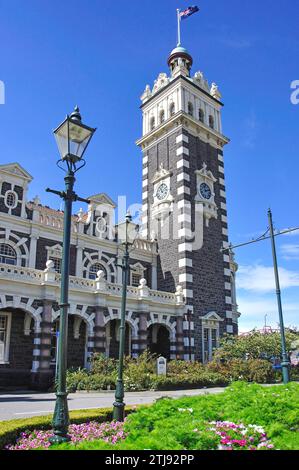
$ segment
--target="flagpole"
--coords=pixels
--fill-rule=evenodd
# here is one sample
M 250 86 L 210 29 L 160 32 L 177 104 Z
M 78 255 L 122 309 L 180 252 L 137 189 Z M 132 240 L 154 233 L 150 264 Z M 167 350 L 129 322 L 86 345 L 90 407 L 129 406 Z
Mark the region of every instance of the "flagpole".
M 178 27 L 178 43 L 177 45 L 178 47 L 181 46 L 181 24 L 180 9 L 177 9 L 177 13 Z

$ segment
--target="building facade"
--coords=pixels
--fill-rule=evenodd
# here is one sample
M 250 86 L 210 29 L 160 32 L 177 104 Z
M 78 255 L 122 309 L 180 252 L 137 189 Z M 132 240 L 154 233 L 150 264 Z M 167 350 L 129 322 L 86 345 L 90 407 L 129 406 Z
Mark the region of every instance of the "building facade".
M 215 84 L 210 88 L 200 71 L 191 77 L 192 58 L 184 48 L 176 48 L 169 57 L 170 76 L 160 74 L 152 90 L 148 85 L 142 97 L 143 134 L 138 143 L 142 150 L 143 160 L 142 193 L 142 232 L 137 238 L 131 255 L 126 318 L 126 354 L 136 357 L 147 349 L 170 359 L 200 360 L 204 362 L 209 361 L 221 335 L 237 333 L 238 316 L 235 291 L 235 278 L 237 267 L 232 254 L 221 252 L 221 248 L 228 247 L 228 237 L 223 148 L 228 140 L 222 133 L 220 92 Z M 26 196 L 32 177 L 17 163 L 0 165 L 0 386 L 29 384 L 38 388 L 46 388 L 53 378 L 56 363 L 59 308 L 60 273 L 62 253 L 63 213 L 42 205 L 38 197 L 29 202 Z M 123 253 L 114 224 L 115 203 L 104 193 L 91 196 L 87 212 L 80 211 L 72 218 L 70 297 L 68 332 L 68 367 L 88 367 L 91 355 L 97 351 L 113 358 L 118 356 L 122 274 L 120 266 Z

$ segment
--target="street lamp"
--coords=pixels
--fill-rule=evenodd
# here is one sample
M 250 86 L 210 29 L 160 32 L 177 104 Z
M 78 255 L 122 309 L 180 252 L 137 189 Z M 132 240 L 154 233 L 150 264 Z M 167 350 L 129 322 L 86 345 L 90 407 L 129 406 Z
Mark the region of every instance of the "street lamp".
M 76 107 L 73 113 L 64 120 L 63 122 L 54 132 L 61 158 L 56 165 L 65 172 L 65 191 L 58 191 L 47 188 L 46 191 L 57 195 L 64 200 L 64 216 L 63 239 L 62 267 L 61 272 L 60 313 L 56 382 L 57 381 L 56 401 L 53 419 L 53 429 L 54 435 L 50 440 L 51 444 L 69 441 L 68 432 L 69 418 L 66 386 L 67 354 L 68 306 L 70 251 L 71 226 L 72 212 L 72 206 L 73 202 L 78 201 L 89 203 L 89 201 L 81 198 L 73 191 L 75 180 L 75 173 L 81 169 L 86 163 L 83 156 L 92 137 L 96 129 L 88 127 L 81 122 L 81 115 L 78 107 Z
M 124 421 L 124 412 L 125 408 L 124 397 L 123 370 L 125 342 L 125 325 L 126 303 L 129 268 L 129 247 L 133 245 L 139 230 L 139 226 L 133 223 L 132 222 L 132 217 L 128 212 L 126 215 L 125 221 L 117 225 L 117 235 L 118 241 L 124 246 L 124 254 L 121 267 L 122 269 L 122 280 L 123 284 L 121 310 L 121 320 L 119 332 L 120 332 L 119 353 L 118 375 L 115 394 L 115 401 L 113 404 L 113 419 L 117 421 Z

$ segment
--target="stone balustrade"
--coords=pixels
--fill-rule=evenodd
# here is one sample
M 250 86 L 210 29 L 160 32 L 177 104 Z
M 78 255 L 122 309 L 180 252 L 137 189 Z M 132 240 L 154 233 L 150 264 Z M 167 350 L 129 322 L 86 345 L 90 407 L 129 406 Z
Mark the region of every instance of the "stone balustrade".
M 47 261 L 45 271 L 36 270 L 36 269 L 4 264 L 0 264 L 0 279 L 7 279 L 18 282 L 43 286 L 52 286 L 59 287 L 61 279 L 61 275 L 54 270 L 54 265 L 53 261 Z M 149 288 L 145 279 L 141 279 L 139 287 L 127 286 L 127 295 L 128 299 L 142 300 L 145 299 L 148 301 L 168 305 L 179 306 L 184 305 L 184 299 L 181 286 L 178 286 L 176 293 L 172 293 L 154 290 Z M 123 287 L 119 284 L 109 283 L 104 279 L 103 272 L 100 270 L 97 274 L 97 279 L 93 280 L 70 276 L 69 283 L 70 291 L 76 291 L 116 297 L 121 297 Z

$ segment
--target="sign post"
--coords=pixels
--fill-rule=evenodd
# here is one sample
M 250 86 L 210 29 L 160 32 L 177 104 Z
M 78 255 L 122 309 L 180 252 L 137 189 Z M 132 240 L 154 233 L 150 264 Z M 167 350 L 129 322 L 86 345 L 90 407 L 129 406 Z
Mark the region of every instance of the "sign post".
M 161 356 L 157 360 L 157 375 L 160 376 L 166 376 L 167 374 L 167 359 Z

